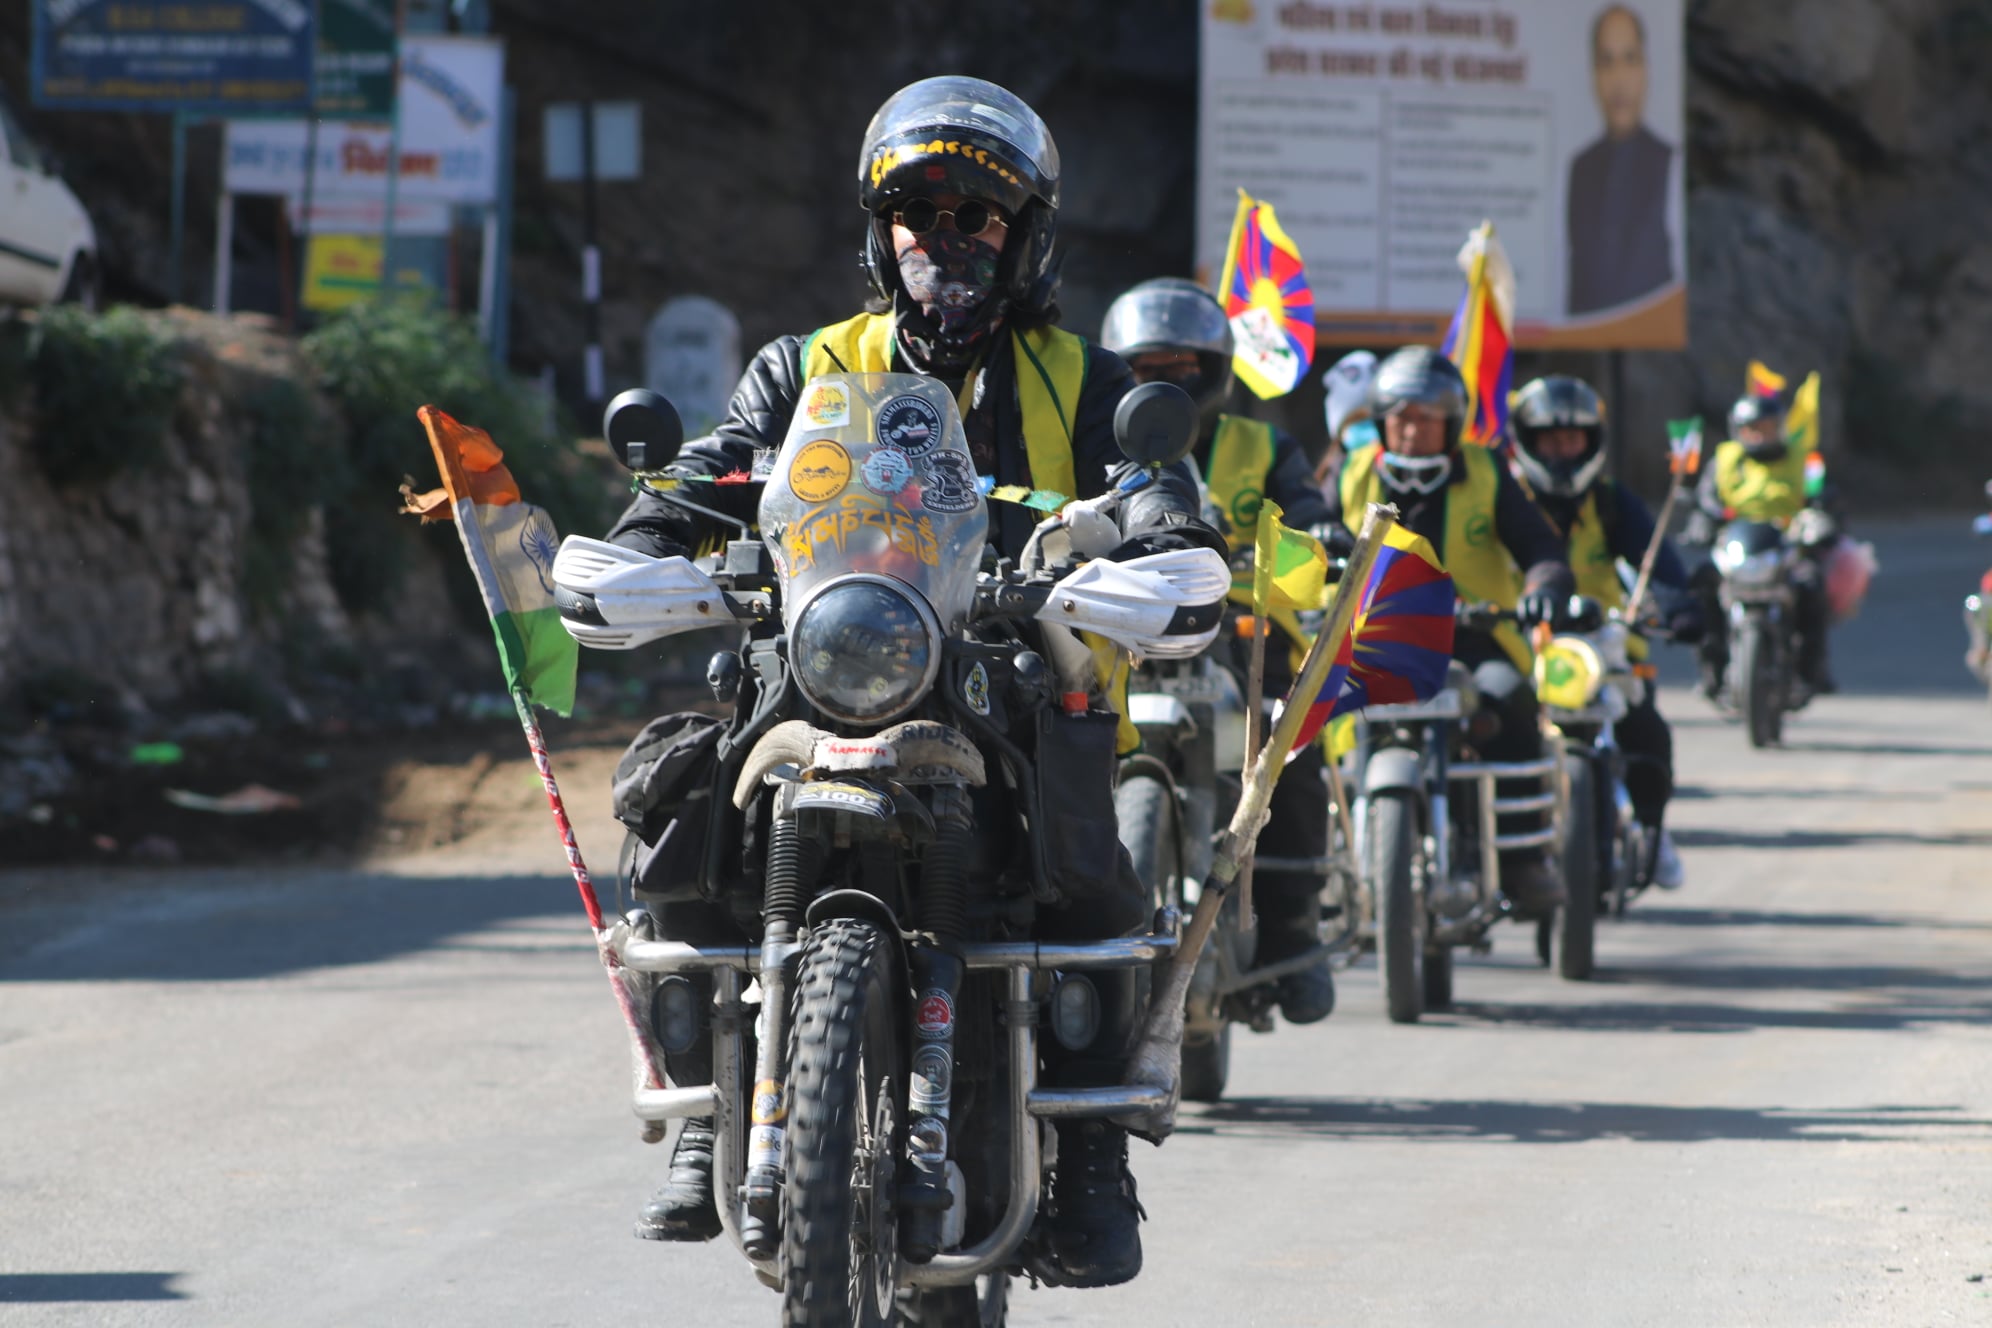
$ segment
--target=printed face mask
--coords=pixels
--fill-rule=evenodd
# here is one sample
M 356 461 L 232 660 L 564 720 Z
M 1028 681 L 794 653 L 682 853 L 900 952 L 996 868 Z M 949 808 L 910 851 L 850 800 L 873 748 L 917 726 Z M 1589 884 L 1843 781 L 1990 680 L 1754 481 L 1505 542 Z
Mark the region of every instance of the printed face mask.
M 977 238 L 937 230 L 918 237 L 897 253 L 900 276 L 906 293 L 944 336 L 967 329 L 994 288 L 1000 251 Z

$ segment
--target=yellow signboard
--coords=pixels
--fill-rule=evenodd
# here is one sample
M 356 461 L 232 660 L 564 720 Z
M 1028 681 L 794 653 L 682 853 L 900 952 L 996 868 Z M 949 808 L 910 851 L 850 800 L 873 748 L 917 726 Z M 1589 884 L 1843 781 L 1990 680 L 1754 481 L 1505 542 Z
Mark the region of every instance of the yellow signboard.
M 379 234 L 326 233 L 309 235 L 306 251 L 303 307 L 327 313 L 374 298 L 379 293 L 382 264 L 383 241 Z M 430 283 L 420 266 L 399 265 L 397 284 L 403 291 L 427 289 Z

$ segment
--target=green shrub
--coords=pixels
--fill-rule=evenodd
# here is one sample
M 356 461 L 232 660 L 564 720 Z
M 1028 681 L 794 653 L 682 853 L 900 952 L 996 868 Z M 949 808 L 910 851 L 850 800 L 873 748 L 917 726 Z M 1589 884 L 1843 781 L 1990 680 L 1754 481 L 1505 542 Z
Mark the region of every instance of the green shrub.
M 427 439 L 414 413 L 427 403 L 492 434 L 527 500 L 547 509 L 561 532 L 596 531 L 606 522 L 608 495 L 599 481 L 586 473 L 572 444 L 572 431 L 549 430 L 538 397 L 508 375 L 496 373 L 472 322 L 413 301 L 357 305 L 332 317 L 303 341 L 303 350 L 320 386 L 338 406 L 347 430 L 348 483 L 339 499 L 327 494 L 327 537 L 332 580 L 347 608 L 362 611 L 379 607 L 397 586 L 408 552 L 419 545 L 411 528 L 397 535 L 390 532 L 397 490 L 405 477 L 413 477 L 419 490 L 439 483 Z
M 39 465 L 54 484 L 66 485 L 149 466 L 160 458 L 185 375 L 172 338 L 135 309 L 120 306 L 98 315 L 74 305 L 58 305 L 41 313 L 29 350 L 29 374 L 35 388 L 37 420 L 31 437 Z

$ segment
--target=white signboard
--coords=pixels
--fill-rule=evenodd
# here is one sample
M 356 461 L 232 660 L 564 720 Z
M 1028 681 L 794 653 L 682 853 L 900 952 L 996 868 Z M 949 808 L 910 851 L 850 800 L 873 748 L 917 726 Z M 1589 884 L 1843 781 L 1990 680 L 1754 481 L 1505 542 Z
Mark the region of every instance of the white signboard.
M 482 205 L 496 200 L 499 164 L 499 109 L 502 97 L 504 49 L 498 39 L 454 36 L 410 36 L 402 38 L 399 92 L 401 112 L 400 161 L 396 198 Z M 229 120 L 227 127 L 223 186 L 233 194 L 274 194 L 301 198 L 306 191 L 307 124 L 301 120 Z M 310 192 L 331 197 L 385 199 L 392 134 L 390 125 L 321 120 L 316 141 L 316 171 Z
M 1492 220 L 1519 282 L 1515 334 L 1524 347 L 1676 348 L 1686 339 L 1682 0 L 1460 0 L 1342 3 L 1325 0 L 1203 0 L 1197 261 L 1207 280 L 1219 273 L 1240 189 L 1271 204 L 1302 253 L 1315 299 L 1319 338 L 1328 345 L 1437 340 L 1465 289 L 1454 257 L 1473 226 Z
M 287 217 L 294 232 L 313 234 L 379 234 L 384 228 L 386 209 L 384 198 L 334 198 L 314 193 L 308 217 L 304 213 L 303 198 L 296 197 L 286 200 Z M 395 235 L 440 237 L 449 234 L 451 227 L 451 206 L 444 202 L 396 199 L 394 229 Z
M 702 296 L 687 296 L 668 301 L 648 324 L 645 348 L 646 386 L 667 396 L 679 412 L 687 439 L 705 436 L 724 421 L 726 409 L 742 372 L 739 321 L 725 306 Z

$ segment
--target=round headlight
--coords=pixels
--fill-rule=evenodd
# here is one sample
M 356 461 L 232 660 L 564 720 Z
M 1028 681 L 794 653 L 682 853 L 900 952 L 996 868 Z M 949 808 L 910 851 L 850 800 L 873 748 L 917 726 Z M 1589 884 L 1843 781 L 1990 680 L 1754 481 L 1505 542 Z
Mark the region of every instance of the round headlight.
M 889 720 L 913 706 L 926 692 L 939 668 L 939 631 L 931 612 L 912 594 L 881 578 L 864 577 L 837 581 L 821 590 L 804 606 L 790 634 L 790 658 L 804 695 L 825 714 L 846 723 L 867 724 Z

